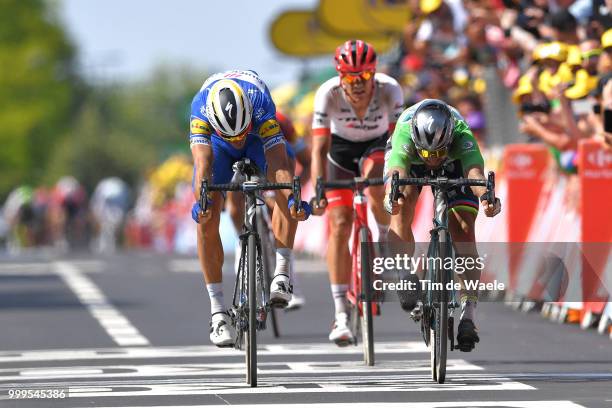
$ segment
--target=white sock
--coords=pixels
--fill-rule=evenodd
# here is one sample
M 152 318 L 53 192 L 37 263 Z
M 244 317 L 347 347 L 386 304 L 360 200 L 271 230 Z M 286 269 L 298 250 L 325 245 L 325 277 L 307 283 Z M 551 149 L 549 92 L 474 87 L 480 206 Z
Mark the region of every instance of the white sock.
M 334 302 L 336 314 L 343 313 L 347 313 L 346 298 L 346 293 L 348 289 L 348 284 L 331 284 L 331 290 Z
M 475 317 L 477 302 L 477 297 L 473 296 L 461 296 L 461 313 L 460 320 L 469 319 L 475 322 Z
M 211 306 L 211 315 L 219 312 L 225 312 L 223 294 L 223 290 L 222 283 L 212 283 L 206 285 L 210 300 Z
M 276 248 L 276 264 L 274 277 L 275 275 L 282 274 L 290 276 L 290 267 L 292 255 L 292 250 L 289 248 Z
M 386 225 L 377 223 L 378 230 L 379 234 L 378 239 L 379 242 L 386 242 L 389 229 L 389 225 Z

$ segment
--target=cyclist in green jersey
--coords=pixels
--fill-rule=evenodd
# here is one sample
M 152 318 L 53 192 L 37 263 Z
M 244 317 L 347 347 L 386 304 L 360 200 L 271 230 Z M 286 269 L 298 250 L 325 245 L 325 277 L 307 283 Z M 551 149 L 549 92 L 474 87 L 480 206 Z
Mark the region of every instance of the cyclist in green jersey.
M 426 177 L 433 172 L 443 172 L 444 176 L 451 178 L 465 177 L 475 179 L 485 179 L 484 170 L 484 161 L 477 142 L 464 119 L 455 108 L 440 100 L 426 99 L 406 109 L 399 118 L 394 132 L 387 144 L 385 159 L 385 171 L 386 187 L 385 208 L 392 215 L 389 236 L 389 241 L 409 242 L 409 253 L 414 252 L 414 238 L 411 226 L 420 188 L 413 186 L 404 186 L 399 198 L 396 202 L 389 200 L 391 174 L 397 171 L 400 177 Z M 492 204 L 487 200 L 486 187 L 475 186 L 473 187 L 457 187 L 449 192 L 449 229 L 453 242 L 462 244 L 457 247 L 457 257 L 478 257 L 475 241 L 474 225 L 479 208 L 479 198 L 482 203 L 485 215 L 492 218 L 501 211 L 501 202 L 497 198 Z M 478 289 L 466 289 L 465 282 L 472 281 L 480 279 L 481 270 L 475 267 L 458 276 L 462 286 L 460 298 L 461 302 L 461 314 L 457 337 L 459 344 L 471 344 L 470 350 L 479 341 L 478 332 L 475 325 L 475 311 L 478 298 Z M 421 304 L 415 297 L 401 297 L 402 309 L 412 310 L 413 316 L 419 317 Z

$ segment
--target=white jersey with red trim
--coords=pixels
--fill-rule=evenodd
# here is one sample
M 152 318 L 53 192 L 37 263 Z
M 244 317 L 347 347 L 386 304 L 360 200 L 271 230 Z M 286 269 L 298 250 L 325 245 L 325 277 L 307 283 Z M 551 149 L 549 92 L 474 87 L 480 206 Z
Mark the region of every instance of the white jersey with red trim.
M 396 80 L 384 73 L 376 73 L 374 77 L 374 92 L 363 120 L 358 119 L 342 88 L 339 75 L 330 79 L 321 85 L 315 94 L 314 113 L 312 127 L 315 134 L 317 129 L 330 129 L 331 133 L 353 142 L 361 142 L 371 140 L 382 136 L 389 130 L 389 126 L 395 124 L 403 110 L 403 95 L 402 88 Z

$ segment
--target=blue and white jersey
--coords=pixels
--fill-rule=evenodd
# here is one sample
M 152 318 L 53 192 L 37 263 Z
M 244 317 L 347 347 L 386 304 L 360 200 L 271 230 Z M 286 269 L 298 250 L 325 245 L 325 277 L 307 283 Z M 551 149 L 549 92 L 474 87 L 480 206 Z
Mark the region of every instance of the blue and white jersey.
M 204 83 L 201 89 L 195 96 L 192 102 L 190 122 L 190 145 L 198 144 L 211 145 L 214 138 L 214 143 L 224 143 L 230 148 L 231 144 L 218 135 L 215 131 L 206 115 L 206 101 L 211 88 L 214 83 L 222 79 L 228 79 L 237 83 L 242 89 L 251 101 L 253 109 L 252 127 L 247 138 L 260 137 L 264 151 L 279 144 L 285 144 L 285 140 L 276 117 L 276 109 L 270 93 L 266 85 L 254 71 L 247 71 L 233 70 L 211 75 Z

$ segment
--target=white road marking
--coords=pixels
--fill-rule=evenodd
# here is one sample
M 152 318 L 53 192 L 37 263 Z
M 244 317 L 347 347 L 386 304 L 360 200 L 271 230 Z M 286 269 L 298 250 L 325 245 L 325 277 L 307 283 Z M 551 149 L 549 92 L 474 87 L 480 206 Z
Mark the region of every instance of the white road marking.
M 0 263 L 0 276 L 14 275 L 29 276 L 49 275 L 53 273 L 52 272 L 49 267 L 49 263 Z
M 211 357 L 244 356 L 244 352 L 233 349 L 221 349 L 214 346 L 168 346 L 166 347 L 134 347 L 87 349 L 63 349 L 16 351 L 0 351 L 0 363 L 19 362 L 50 361 L 90 360 L 117 359 L 164 358 L 189 357 Z M 273 345 L 259 345 L 258 354 L 263 356 L 268 355 L 343 355 L 347 354 L 352 355 L 363 354 L 362 347 L 352 347 L 340 348 L 330 343 L 305 343 L 301 344 Z M 405 342 L 379 342 L 375 344 L 375 353 L 380 354 L 427 353 L 428 349 L 422 341 L 409 341 Z
M 42 262 L 28 262 L 24 263 L 0 263 L 0 276 L 10 276 L 14 275 L 25 276 L 32 276 L 51 275 L 55 272 L 51 269 L 51 264 Z M 97 260 L 71 260 L 70 263 L 76 266 L 82 273 L 92 273 L 101 272 L 104 268 L 104 263 Z
M 77 378 L 83 379 L 90 378 L 102 379 L 119 377 L 124 378 L 143 377 L 196 376 L 200 377 L 226 375 L 243 375 L 245 371 L 245 363 L 205 363 L 201 364 L 162 364 L 128 365 L 53 367 L 19 369 L 0 369 L 0 382 L 34 380 L 70 379 Z M 365 367 L 361 361 L 319 362 L 321 361 L 281 363 L 263 362 L 257 363 L 261 375 L 283 374 L 287 375 L 302 374 L 327 374 L 347 373 L 372 374 L 394 372 L 406 373 L 425 372 L 430 371 L 429 360 L 418 360 L 394 361 L 382 360 L 374 367 Z M 448 360 L 447 371 L 480 371 L 484 368 L 469 363 L 463 360 Z
M 110 381 L 70 382 L 69 391 L 71 398 L 88 397 L 86 398 L 99 397 L 189 395 L 276 394 L 318 393 L 404 392 L 443 391 L 517 391 L 536 390 L 532 386 L 490 374 L 472 378 L 464 374 L 457 374 L 448 378 L 445 384 L 434 384 L 428 375 L 404 375 L 384 374 L 376 378 L 357 373 L 346 378 L 334 376 L 326 377 L 288 377 L 284 376 L 274 377 L 260 376 L 257 389 L 244 384 L 243 375 L 233 381 L 213 378 L 203 381 L 199 379 L 190 380 L 186 379 L 126 381 Z M 30 388 L 39 388 L 62 387 L 62 383 L 55 382 L 51 383 L 27 383 Z M 16 384 L 8 384 L 0 388 L 14 387 Z M 1 398 L 8 398 L 3 391 Z
M 120 346 L 148 346 L 149 342 L 129 321 L 125 316 L 110 303 L 100 289 L 73 264 L 66 262 L 54 262 L 53 267 L 54 271 L 63 279 L 66 284 L 76 295 L 84 306 L 85 305 L 93 316 L 113 340 Z
M 493 407 L 516 408 L 538 408 L 545 407 L 568 408 L 586 408 L 571 401 L 533 401 L 486 401 L 432 402 L 392 403 L 382 402 L 356 403 L 316 403 L 316 407 L 329 408 L 442 408 L 446 407 L 450 408 L 465 407 Z M 314 404 L 257 404 L 257 408 L 312 408 Z M 193 405 L 175 406 L 162 405 L 164 406 L 150 405 L 146 407 L 131 406 L 128 408 L 193 408 Z M 206 405 L 206 408 L 227 408 L 227 405 Z

